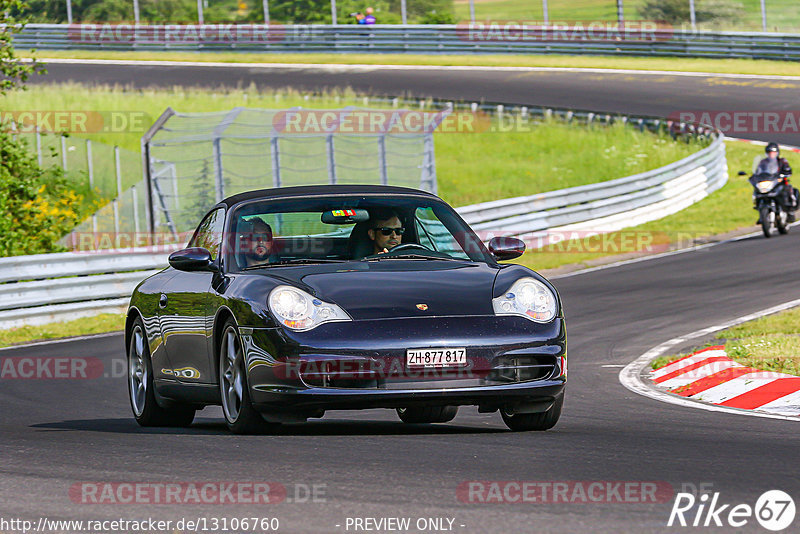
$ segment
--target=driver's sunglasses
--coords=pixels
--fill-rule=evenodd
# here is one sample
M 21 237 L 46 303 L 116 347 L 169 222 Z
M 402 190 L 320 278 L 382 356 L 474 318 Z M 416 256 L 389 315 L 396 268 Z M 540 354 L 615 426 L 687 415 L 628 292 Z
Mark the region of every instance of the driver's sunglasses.
M 405 231 L 404 227 L 393 228 L 391 227 L 376 227 L 372 229 L 380 232 L 385 236 L 389 236 L 393 233 L 399 236 L 403 235 Z

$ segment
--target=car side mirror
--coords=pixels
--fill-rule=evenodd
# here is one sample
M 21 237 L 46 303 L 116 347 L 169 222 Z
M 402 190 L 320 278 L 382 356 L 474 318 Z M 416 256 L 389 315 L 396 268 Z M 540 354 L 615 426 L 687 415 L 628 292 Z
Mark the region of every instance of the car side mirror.
M 213 260 L 211 254 L 207 249 L 199 247 L 192 247 L 173 252 L 169 257 L 169 264 L 174 268 L 178 270 L 190 272 L 195 271 L 216 271 L 216 266 L 212 264 Z
M 511 237 L 494 237 L 489 242 L 488 247 L 490 252 L 496 259 L 501 261 L 514 259 L 522 255 L 525 250 L 525 243 L 519 239 Z

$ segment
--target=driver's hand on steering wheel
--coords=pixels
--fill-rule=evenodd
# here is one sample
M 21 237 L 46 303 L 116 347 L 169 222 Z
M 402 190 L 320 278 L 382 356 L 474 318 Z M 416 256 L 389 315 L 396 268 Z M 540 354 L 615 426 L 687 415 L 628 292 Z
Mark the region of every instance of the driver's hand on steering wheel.
M 384 248 L 383 250 L 378 252 L 378 254 L 382 254 L 390 252 L 388 248 Z

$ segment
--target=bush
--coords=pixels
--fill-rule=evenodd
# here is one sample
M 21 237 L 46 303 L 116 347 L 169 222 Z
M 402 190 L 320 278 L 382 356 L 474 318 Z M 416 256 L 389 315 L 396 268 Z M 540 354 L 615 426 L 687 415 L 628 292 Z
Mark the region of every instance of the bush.
M 78 194 L 65 178 L 61 169 L 56 167 L 44 170 L 38 167 L 34 157 L 23 143 L 15 140 L 8 131 L 2 130 L 0 134 L 0 210 L 4 215 L 0 220 L 0 256 L 7 256 L 55 252 L 64 249 L 56 243 L 60 238 L 71 230 L 87 215 L 79 206 L 86 206 L 83 195 Z
M 680 24 L 690 22 L 690 11 L 689 0 L 645 0 L 644 4 L 639 8 L 639 15 L 644 19 L 661 21 L 673 24 Z M 734 20 L 740 18 L 744 10 L 743 4 L 730 0 L 696 0 L 695 5 L 695 14 L 697 23 L 708 22 L 713 23 Z

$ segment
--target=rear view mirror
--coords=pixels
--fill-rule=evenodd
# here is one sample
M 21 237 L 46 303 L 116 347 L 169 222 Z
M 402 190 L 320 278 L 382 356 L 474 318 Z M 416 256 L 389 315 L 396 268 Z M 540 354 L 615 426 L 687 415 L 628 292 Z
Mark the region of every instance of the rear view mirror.
M 363 222 L 369 220 L 369 212 L 365 209 L 339 209 L 337 210 L 331 210 L 323 212 L 321 216 L 321 222 L 327 224 L 347 224 Z
M 193 247 L 180 250 L 173 253 L 169 256 L 169 263 L 173 268 L 183 271 L 211 271 L 216 270 L 212 263 L 213 260 L 211 254 L 207 249 L 199 247 Z
M 511 237 L 494 237 L 489 242 L 488 247 L 491 254 L 498 260 L 502 261 L 516 258 L 522 255 L 525 250 L 525 243 L 519 239 Z

